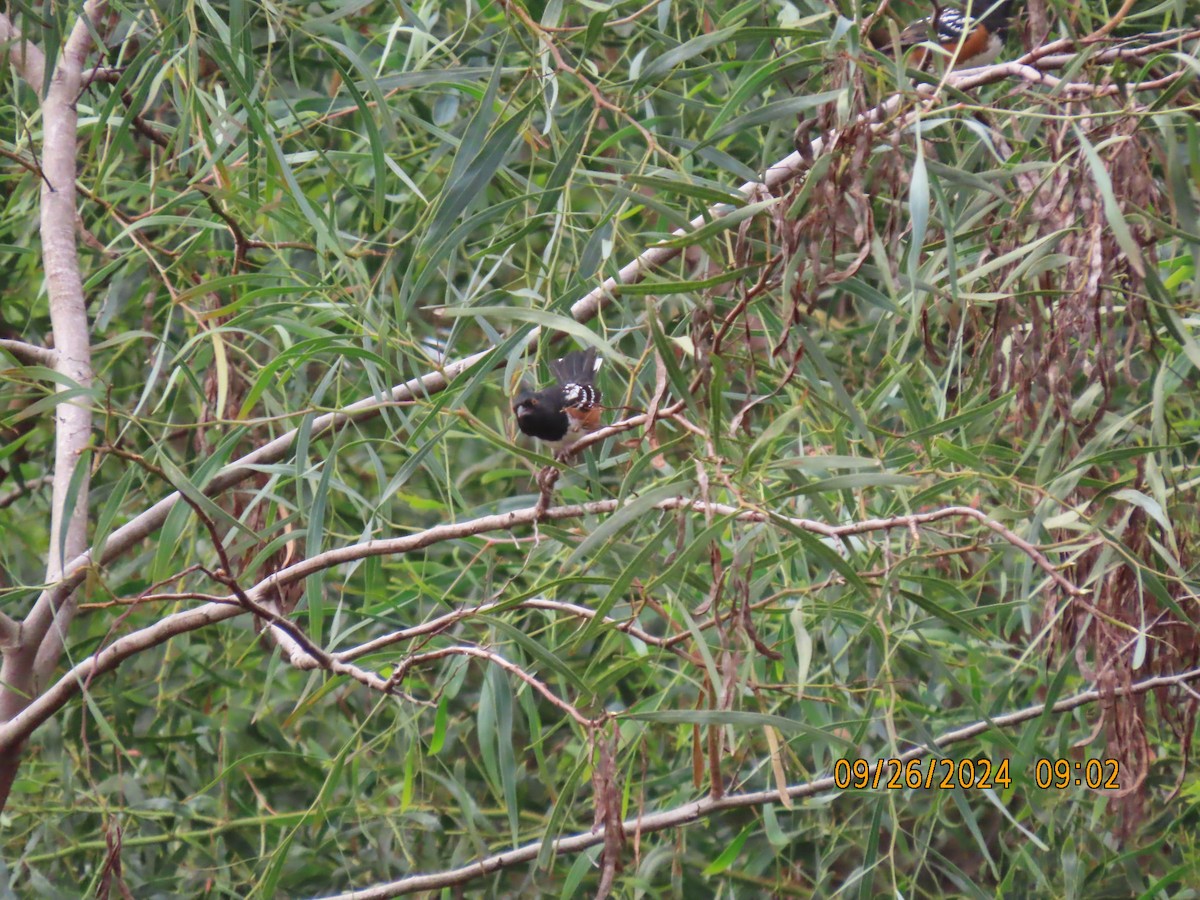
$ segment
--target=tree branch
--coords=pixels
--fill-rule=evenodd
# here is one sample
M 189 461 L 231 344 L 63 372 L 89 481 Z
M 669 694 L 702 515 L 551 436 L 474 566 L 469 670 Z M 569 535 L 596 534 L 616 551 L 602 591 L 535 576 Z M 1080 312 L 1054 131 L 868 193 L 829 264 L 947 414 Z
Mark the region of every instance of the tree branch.
M 323 900 L 383 900 L 411 893 L 436 891 L 448 887 L 465 884 L 498 871 L 536 860 L 546 843 L 539 839 L 513 849 L 482 858 L 463 866 L 441 872 L 410 876 L 388 883 L 328 896 Z M 780 801 L 781 789 L 726 794 L 719 798 L 708 797 L 666 810 L 638 815 L 620 823 L 625 834 L 639 835 L 685 826 L 728 810 L 765 806 Z M 941 750 L 999 728 L 1009 728 L 1046 715 L 1046 704 L 1039 703 L 1011 713 L 995 716 L 946 732 L 927 743 L 921 743 L 898 757 L 901 764 L 935 754 Z M 1059 714 L 1114 696 L 1134 696 L 1166 687 L 1183 686 L 1200 678 L 1200 668 L 1173 675 L 1160 676 L 1107 692 L 1091 689 L 1056 702 L 1051 708 L 1052 713 Z M 606 829 L 601 826 L 591 830 L 551 841 L 552 852 L 562 855 L 579 852 L 604 843 Z M 838 789 L 833 777 L 828 776 L 786 787 L 786 795 L 793 800 L 810 797 Z
M 18 713 L 0 725 L 0 756 L 18 748 L 29 736 L 96 676 L 115 670 L 124 660 L 182 634 L 243 614 L 245 610 L 235 603 L 213 602 L 184 612 L 172 614 L 147 627 L 120 638 L 76 664 Z
M 540 680 L 522 668 L 494 652 L 473 646 L 456 645 L 412 655 L 404 658 L 398 666 L 390 681 L 397 684 L 403 679 L 412 668 L 452 656 L 467 656 L 485 660 L 512 674 L 542 695 L 547 701 L 586 728 L 590 728 L 596 723 L 583 715 L 572 705 L 555 694 Z
M 0 652 L 6 652 L 17 645 L 20 638 L 20 624 L 4 613 L 0 611 Z
M 19 362 L 26 365 L 38 365 L 53 368 L 57 366 L 58 355 L 54 350 L 27 343 L 22 341 L 7 339 L 0 339 L 0 349 L 8 353 Z
M 55 370 L 63 379 L 55 388 L 60 394 L 75 386 L 89 389 L 92 382 L 90 334 L 76 245 L 76 179 L 77 123 L 76 100 L 81 90 L 82 66 L 91 46 L 92 24 L 104 10 L 106 0 L 86 0 L 53 72 L 42 106 L 43 142 L 41 160 L 40 236 L 55 350 Z M 90 401 L 86 396 L 77 396 L 56 405 L 50 539 L 45 581 L 52 585 L 64 576 L 66 561 L 78 556 L 87 546 L 88 496 L 90 472 L 82 456 L 90 441 L 92 420 Z M 34 697 L 59 661 L 75 606 L 71 591 L 52 596 L 44 591 L 5 650 L 0 668 L 0 721 L 8 721 Z M 22 49 L 14 58 L 32 87 L 42 93 L 45 59 L 25 42 L 7 17 L 0 16 L 0 40 L 19 41 Z M 10 746 L 0 759 L 0 809 L 6 802 L 20 761 L 19 746 Z
M 10 51 L 9 58 L 22 79 L 40 95 L 44 85 L 45 57 L 41 49 L 34 43 L 25 38 L 6 14 L 0 12 L 0 51 Z
M 232 597 L 167 617 L 152 625 L 124 637 L 78 663 L 20 713 L 0 727 L 0 753 L 29 736 L 94 676 L 113 670 L 127 657 L 162 643 L 176 635 L 254 610 L 278 589 L 324 569 L 374 556 L 404 554 L 442 542 L 544 521 L 554 521 L 615 512 L 622 504 L 616 499 L 539 510 L 536 506 L 456 523 L 440 525 L 400 538 L 369 541 L 323 552 L 277 572 L 242 592 L 243 598 Z M 1060 574 L 1040 551 L 1003 525 L 971 507 L 948 507 L 924 513 L 864 520 L 833 527 L 823 522 L 677 497 L 657 502 L 653 508 L 732 516 L 743 522 L 783 523 L 833 539 L 895 528 L 914 529 L 943 519 L 964 518 L 979 522 L 1024 552 L 1072 597 L 1085 593 Z M 272 622 L 277 640 L 284 644 L 290 659 L 301 668 L 322 668 L 352 677 L 373 689 L 386 690 L 380 677 L 347 665 L 350 660 L 381 646 L 377 641 L 337 653 L 309 653 L 291 633 L 295 626 L 283 627 Z M 436 633 L 428 626 L 415 626 L 409 634 Z
M 58 373 L 70 384 L 90 389 L 92 378 L 89 324 L 78 262 L 75 226 L 77 215 L 76 192 L 77 113 L 74 105 L 81 88 L 82 67 L 91 46 L 91 26 L 105 7 L 105 0 L 87 0 L 66 42 L 43 104 L 43 131 L 41 209 L 41 236 Z M 62 577 L 66 562 L 86 549 L 89 469 L 79 464 L 91 438 L 91 406 L 84 396 L 57 405 L 52 515 L 46 582 L 53 583 Z M 22 643 L 29 649 L 36 647 L 35 677 L 46 674 L 56 666 L 74 609 L 66 596 L 61 604 L 37 602 L 23 624 Z M 5 718 L 6 704 L 0 699 L 0 718 Z M 58 392 L 67 391 L 67 385 L 59 384 Z M 14 684 L 1 675 L 6 686 Z
M 540 512 L 536 506 L 461 522 L 439 525 L 405 537 L 373 540 L 338 548 L 314 555 L 274 573 L 247 590 L 247 595 L 255 600 L 268 596 L 274 591 L 325 569 L 375 556 L 409 553 L 443 541 L 459 539 L 487 532 L 532 525 L 539 521 L 551 521 L 612 513 L 622 505 L 620 500 L 610 499 L 581 504 L 548 508 Z M 1088 593 L 1065 578 L 1041 551 L 1001 523 L 972 507 L 952 506 L 921 513 L 863 520 L 842 525 L 832 525 L 816 520 L 784 516 L 767 511 L 740 508 L 720 503 L 708 503 L 683 497 L 660 500 L 653 508 L 661 510 L 683 510 L 733 517 L 740 521 L 785 524 L 794 528 L 834 539 L 899 528 L 912 530 L 945 519 L 971 519 L 988 528 L 1029 557 L 1056 584 L 1072 597 L 1084 596 Z

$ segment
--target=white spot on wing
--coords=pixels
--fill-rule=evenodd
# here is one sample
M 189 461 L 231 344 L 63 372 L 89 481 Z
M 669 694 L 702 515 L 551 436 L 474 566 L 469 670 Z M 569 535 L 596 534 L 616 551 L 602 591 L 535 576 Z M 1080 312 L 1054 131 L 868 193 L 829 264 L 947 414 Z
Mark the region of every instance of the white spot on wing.
M 564 406 L 573 407 L 583 410 L 588 410 L 596 403 L 597 393 L 593 387 L 576 383 L 570 383 L 563 386 L 563 396 Z
M 966 20 L 963 13 L 955 9 L 950 8 L 942 10 L 937 22 L 938 37 L 945 41 L 955 41 L 960 38 L 965 28 Z

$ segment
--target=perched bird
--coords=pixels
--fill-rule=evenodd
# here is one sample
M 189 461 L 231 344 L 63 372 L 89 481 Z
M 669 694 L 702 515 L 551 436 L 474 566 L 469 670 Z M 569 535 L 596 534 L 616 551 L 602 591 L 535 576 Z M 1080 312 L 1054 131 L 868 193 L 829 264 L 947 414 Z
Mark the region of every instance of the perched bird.
M 972 0 L 969 12 L 953 7 L 938 8 L 934 16 L 924 18 L 910 24 L 898 34 L 897 49 L 901 53 L 926 42 L 936 42 L 946 51 L 952 68 L 968 68 L 987 64 L 996 59 L 1003 47 L 1010 16 L 1011 0 Z M 876 33 L 871 36 L 872 44 L 883 51 L 893 46 L 889 35 Z M 921 47 L 913 53 L 913 62 L 918 68 L 925 63 L 929 51 Z
M 598 359 L 594 347 L 584 351 L 575 351 L 551 363 L 550 368 L 556 380 L 554 384 L 537 391 L 521 390 L 513 406 L 518 426 L 523 433 L 549 443 L 557 454 L 566 454 L 577 440 L 599 428 L 601 415 L 600 394 L 594 383 L 594 376 L 602 361 Z

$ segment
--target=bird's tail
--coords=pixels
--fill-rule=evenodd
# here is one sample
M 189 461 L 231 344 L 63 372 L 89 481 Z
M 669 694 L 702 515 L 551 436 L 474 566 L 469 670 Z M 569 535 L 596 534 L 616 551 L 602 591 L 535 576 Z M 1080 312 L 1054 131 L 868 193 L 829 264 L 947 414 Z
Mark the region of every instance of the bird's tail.
M 597 360 L 596 348 L 588 348 L 587 350 L 571 352 L 563 357 L 550 363 L 550 369 L 560 384 L 570 384 L 593 385 L 595 372 L 598 370 L 601 360 Z
M 1006 28 L 1011 12 L 1011 0 L 1002 0 L 998 2 L 994 0 L 973 0 L 972 7 L 973 16 L 977 16 L 989 29 L 998 33 L 1003 32 Z

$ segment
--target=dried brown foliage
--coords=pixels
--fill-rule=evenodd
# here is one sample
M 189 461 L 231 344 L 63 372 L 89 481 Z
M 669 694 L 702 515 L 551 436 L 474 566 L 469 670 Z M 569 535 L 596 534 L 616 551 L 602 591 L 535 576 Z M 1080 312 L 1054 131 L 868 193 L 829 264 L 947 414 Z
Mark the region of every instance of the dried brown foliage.
M 996 147 L 1017 164 L 1006 188 L 1012 196 L 970 238 L 978 247 L 973 266 L 1014 253 L 1013 262 L 990 271 L 986 284 L 971 287 L 999 300 L 967 300 L 963 311 L 964 366 L 985 377 L 993 398 L 1011 390 L 1015 399 L 1006 430 L 1014 444 L 1041 439 L 1035 431 L 1051 416 L 1063 460 L 1081 451 L 1109 415 L 1151 376 L 1144 361 L 1156 358 L 1153 306 L 1148 302 L 1147 267 L 1155 266 L 1154 245 L 1165 238 L 1148 212 L 1168 208 L 1170 201 L 1156 172 L 1156 143 L 1145 131 L 1144 109 L 1107 100 L 1060 102 L 1042 98 L 1042 109 L 1059 115 L 1028 119 L 1013 115 L 987 123 Z M 1120 759 L 1122 789 L 1110 798 L 1121 830 L 1127 832 L 1140 821 L 1148 787 L 1155 708 L 1188 754 L 1198 705 L 1181 687 L 1160 691 L 1154 701 L 1126 691 L 1136 678 L 1185 670 L 1200 661 L 1194 605 L 1182 581 L 1164 586 L 1170 602 L 1146 589 L 1145 576 L 1164 568 L 1156 544 L 1168 546 L 1179 566 L 1188 571 L 1193 559 L 1191 533 L 1178 528 L 1168 537 L 1145 510 L 1121 503 L 1107 513 L 1107 523 L 1124 554 L 1099 541 L 1076 558 L 1069 575 L 1076 584 L 1095 584 L 1088 601 L 1074 601 L 1060 594 L 1046 606 L 1044 623 L 1052 623 L 1047 664 L 1072 658 L 1111 700 L 1100 708 L 1092 740 L 1103 735 L 1103 747 L 1089 747 L 1088 756 Z M 901 278 L 911 215 L 906 202 L 911 165 L 894 131 L 882 138 L 864 124 L 837 131 L 807 178 L 793 185 L 771 224 L 789 294 L 780 300 L 787 333 L 817 308 L 840 317 L 854 316 L 853 305 L 835 286 L 861 272 L 874 241 L 887 249 L 893 277 Z M 1145 489 L 1142 470 L 1134 481 L 1093 467 L 1061 501 L 1066 505 L 1097 508 L 1117 486 Z M 936 336 L 956 331 L 929 318 L 960 311 L 942 306 L 925 318 L 927 364 L 940 370 L 945 364 Z M 1045 264 L 1024 270 L 1022 249 L 1049 238 Z M 934 202 L 925 247 L 944 241 L 946 226 Z M 1039 99 L 1019 90 L 1010 96 L 1026 106 Z M 929 139 L 926 158 L 938 158 L 938 139 Z M 1137 252 L 1119 236 L 1125 227 Z M 880 152 L 881 141 L 891 141 L 890 152 Z M 1131 652 L 1144 639 L 1144 654 Z M 1025 149 L 1015 156 L 1009 142 Z
M 1084 442 L 1111 405 L 1117 382 L 1135 383 L 1140 375 L 1125 364 L 1135 346 L 1147 347 L 1151 338 L 1145 294 L 1144 265 L 1152 263 L 1152 247 L 1156 237 L 1149 226 L 1138 224 L 1137 211 L 1163 205 L 1164 198 L 1148 167 L 1152 149 L 1139 130 L 1140 118 L 1131 114 L 1096 116 L 1080 104 L 1069 104 L 1065 112 L 1082 117 L 1076 125 L 1067 119 L 1048 122 L 1043 136 L 1047 166 L 1018 174 L 1014 180 L 1018 192 L 1017 213 L 995 242 L 997 254 L 1010 252 L 1043 236 L 1059 234 L 1054 250 L 1066 262 L 1040 273 L 998 305 L 991 328 L 991 380 L 996 392 L 1015 389 L 1020 411 L 1028 420 L 1037 421 L 1039 410 L 1049 402 L 1061 418 L 1079 428 L 1077 439 Z M 1118 208 L 1146 260 L 1128 258 L 1107 218 L 1104 197 L 1078 138 L 1081 133 L 1092 146 L 1108 144 L 1097 152 L 1110 181 Z M 1078 419 L 1073 409 L 1076 399 L 1094 383 L 1103 387 L 1103 399 Z

